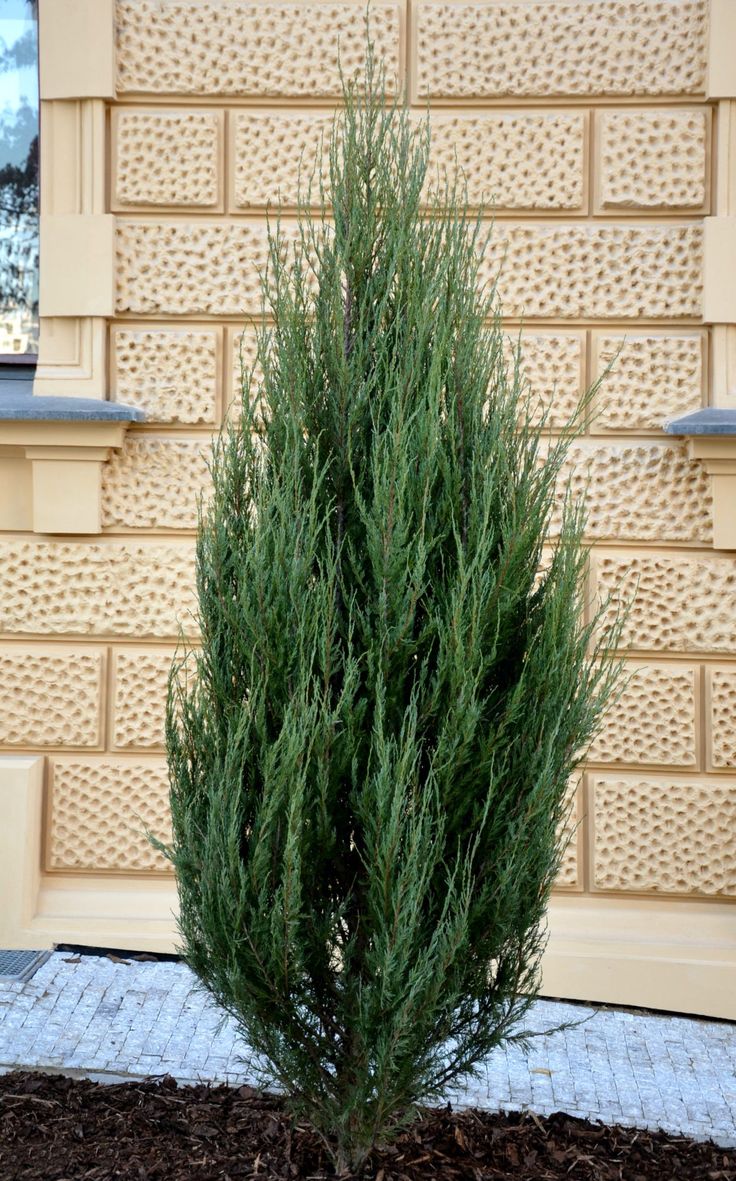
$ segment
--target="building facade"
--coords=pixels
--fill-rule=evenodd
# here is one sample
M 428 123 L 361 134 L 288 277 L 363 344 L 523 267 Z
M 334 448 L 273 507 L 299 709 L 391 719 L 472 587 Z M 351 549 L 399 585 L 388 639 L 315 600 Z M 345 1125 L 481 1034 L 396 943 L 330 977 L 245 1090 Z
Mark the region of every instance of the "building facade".
M 338 56 L 346 75 L 362 64 L 365 41 L 364 0 L 40 0 L 40 321 L 33 397 L 64 398 L 76 411 L 61 419 L 5 415 L 0 398 L 0 946 L 41 947 L 57 941 L 165 950 L 175 943 L 175 885 L 143 830 L 167 831 L 167 776 L 161 734 L 166 677 L 180 628 L 192 629 L 194 529 L 210 441 L 239 389 L 239 347 L 249 356 L 260 303 L 258 272 L 265 259 L 267 209 L 281 202 L 285 224 L 294 216 L 300 160 L 308 161 L 331 122 L 340 91 Z M 472 202 L 494 199 L 496 227 L 487 273 L 506 255 L 499 289 L 511 333 L 523 322 L 526 371 L 559 425 L 612 357 L 616 358 L 573 453 L 573 481 L 589 484 L 590 602 L 623 588 L 632 601 L 623 637 L 631 680 L 592 750 L 577 789 L 577 827 L 552 904 L 544 989 L 549 994 L 736 1018 L 736 449 L 728 436 L 665 434 L 665 421 L 710 407 L 736 411 L 736 0 L 372 0 L 370 22 L 376 48 L 419 116 L 431 110 L 434 165 L 463 168 Z M 145 413 L 145 421 L 83 413 L 79 397 Z

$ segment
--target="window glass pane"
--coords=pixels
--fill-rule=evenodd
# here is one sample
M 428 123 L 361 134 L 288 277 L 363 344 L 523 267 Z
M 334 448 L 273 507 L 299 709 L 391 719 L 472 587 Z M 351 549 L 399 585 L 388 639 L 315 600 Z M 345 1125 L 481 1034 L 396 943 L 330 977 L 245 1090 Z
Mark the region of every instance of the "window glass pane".
M 33 354 L 38 352 L 38 130 L 39 126 L 37 0 L 0 0 L 0 354 Z

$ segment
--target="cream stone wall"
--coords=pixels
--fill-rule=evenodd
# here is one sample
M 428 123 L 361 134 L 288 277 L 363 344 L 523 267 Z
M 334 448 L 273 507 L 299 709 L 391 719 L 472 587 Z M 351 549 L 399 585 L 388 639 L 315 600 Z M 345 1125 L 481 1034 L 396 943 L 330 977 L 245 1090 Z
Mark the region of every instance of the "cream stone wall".
M 483 269 L 490 278 L 505 257 L 499 288 L 512 336 L 523 321 L 526 372 L 555 429 L 612 361 L 566 475 L 590 496 L 591 600 L 624 594 L 632 603 L 623 634 L 629 681 L 593 748 L 575 795 L 575 827 L 552 908 L 544 987 L 554 994 L 734 1016 L 736 857 L 736 554 L 714 550 L 711 476 L 680 441 L 662 433 L 663 420 L 711 404 L 736 405 L 736 343 L 728 245 L 736 208 L 736 69 L 723 59 L 718 30 L 731 16 L 720 0 L 574 0 L 373 0 L 370 26 L 378 51 L 420 118 L 429 104 L 433 134 L 432 183 L 457 161 L 466 173 L 470 202 L 494 201 L 497 229 Z M 26 774 L 30 799 L 38 792 L 37 756 L 43 756 L 44 795 L 36 933 L 40 936 L 136 946 L 171 946 L 173 888 L 143 829 L 167 832 L 162 697 L 177 634 L 192 627 L 194 528 L 211 435 L 238 394 L 242 326 L 260 310 L 258 272 L 266 257 L 266 213 L 281 201 L 289 233 L 301 174 L 309 176 L 320 139 L 329 132 L 339 94 L 338 50 L 347 75 L 362 62 L 364 0 L 75 0 L 41 0 L 41 21 L 67 20 L 42 71 L 46 254 L 42 253 L 42 353 L 37 392 L 94 393 L 143 408 L 148 418 L 103 467 L 101 534 L 89 538 L 8 533 L 0 539 L 0 751 L 26 756 L 23 769 L 13 765 L 12 791 Z M 71 242 L 106 257 L 84 283 L 62 270 Z M 85 65 L 77 43 L 87 35 L 94 64 Z M 67 72 L 62 59 L 65 37 L 76 41 Z M 254 338 L 248 329 L 241 345 L 248 362 Z

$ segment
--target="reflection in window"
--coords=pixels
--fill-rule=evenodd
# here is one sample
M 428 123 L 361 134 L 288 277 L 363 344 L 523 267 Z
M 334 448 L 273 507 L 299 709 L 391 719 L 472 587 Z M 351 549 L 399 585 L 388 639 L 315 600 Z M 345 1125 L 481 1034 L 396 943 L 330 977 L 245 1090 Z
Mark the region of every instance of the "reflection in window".
M 39 109 L 38 76 L 37 0 L 0 0 L 0 355 L 38 353 L 38 267 L 39 257 L 38 212 L 39 195 L 38 148 Z

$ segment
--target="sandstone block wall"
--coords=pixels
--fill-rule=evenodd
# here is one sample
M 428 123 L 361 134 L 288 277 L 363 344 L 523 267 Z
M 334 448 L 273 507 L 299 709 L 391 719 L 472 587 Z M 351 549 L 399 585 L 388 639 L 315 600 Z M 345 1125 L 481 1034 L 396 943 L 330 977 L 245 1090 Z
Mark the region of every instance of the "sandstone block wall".
M 497 232 L 485 266 L 489 278 L 505 256 L 499 287 L 512 336 L 523 322 L 526 373 L 555 430 L 564 422 L 583 390 L 612 366 L 590 409 L 586 433 L 570 457 L 573 488 L 590 491 L 591 596 L 636 594 L 623 632 L 630 680 L 595 744 L 575 798 L 576 831 L 561 874 L 560 890 L 583 897 L 732 899 L 736 891 L 732 844 L 736 751 L 736 558 L 713 551 L 710 480 L 678 442 L 662 435 L 664 418 L 697 409 L 709 400 L 710 329 L 703 321 L 703 218 L 714 211 L 715 107 L 705 99 L 707 0 L 395 0 L 373 0 L 370 30 L 392 80 L 407 90 L 417 118 L 429 107 L 433 133 L 433 178 L 458 163 L 466 173 L 470 202 L 494 201 Z M 108 396 L 144 408 L 148 418 L 104 468 L 102 536 L 90 539 L 5 536 L 0 544 L 0 749 L 49 752 L 44 868 L 50 873 L 141 874 L 165 870 L 142 836 L 142 822 L 166 831 L 162 727 L 166 676 L 180 626 L 191 627 L 194 529 L 211 436 L 237 397 L 241 357 L 252 359 L 253 332 L 244 325 L 260 308 L 258 272 L 266 257 L 266 214 L 281 201 L 289 233 L 300 175 L 310 175 L 321 138 L 329 133 L 339 92 L 338 49 L 347 75 L 359 66 L 363 54 L 364 1 L 116 0 L 117 99 L 108 104 L 106 210 L 115 215 L 115 310 L 106 327 Z

